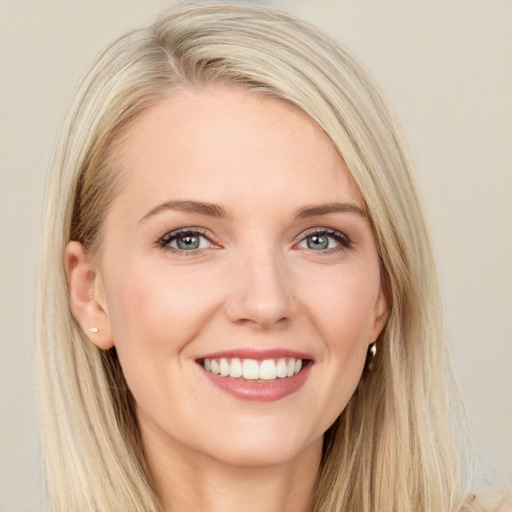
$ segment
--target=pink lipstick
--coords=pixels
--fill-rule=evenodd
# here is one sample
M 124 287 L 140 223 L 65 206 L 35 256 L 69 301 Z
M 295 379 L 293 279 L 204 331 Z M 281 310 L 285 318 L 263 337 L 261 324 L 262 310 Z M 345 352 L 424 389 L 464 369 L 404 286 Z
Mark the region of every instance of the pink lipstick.
M 275 401 L 283 398 L 297 391 L 307 379 L 313 363 L 312 357 L 304 353 L 282 349 L 259 350 L 249 349 L 237 349 L 211 353 L 195 360 L 201 367 L 204 374 L 215 386 L 241 400 L 254 401 Z

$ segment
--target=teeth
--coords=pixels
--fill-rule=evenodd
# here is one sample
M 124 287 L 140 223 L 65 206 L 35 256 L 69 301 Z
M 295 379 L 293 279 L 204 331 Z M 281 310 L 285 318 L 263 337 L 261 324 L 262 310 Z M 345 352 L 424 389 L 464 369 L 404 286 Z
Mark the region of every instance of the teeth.
M 285 378 L 294 376 L 301 371 L 303 364 L 301 359 L 290 358 L 270 359 L 259 361 L 252 359 L 227 358 L 211 359 L 206 358 L 203 362 L 204 369 L 223 377 L 239 378 L 242 377 L 248 380 L 276 380 L 276 378 Z
M 242 376 L 243 374 L 242 362 L 238 358 L 234 358 L 231 362 L 230 367 L 229 376 L 233 378 L 238 378 Z M 206 370 L 206 366 L 205 364 L 205 368 Z
M 276 365 L 274 361 L 272 360 L 263 360 L 260 366 L 260 378 L 266 380 L 272 380 L 276 379 L 277 374 L 276 369 Z
M 282 359 L 279 359 L 277 364 L 276 367 L 276 373 L 277 377 L 282 378 L 288 377 L 287 376 L 287 364 L 285 358 L 280 358 Z
M 256 360 L 249 359 L 245 359 L 242 364 L 243 378 L 253 380 L 259 379 L 259 366 Z
M 293 359 L 289 359 L 287 365 L 287 377 L 290 377 L 294 375 L 295 371 L 295 360 Z
M 220 375 L 224 377 L 229 375 L 230 371 L 230 366 L 226 359 L 225 358 L 221 358 L 219 364 Z

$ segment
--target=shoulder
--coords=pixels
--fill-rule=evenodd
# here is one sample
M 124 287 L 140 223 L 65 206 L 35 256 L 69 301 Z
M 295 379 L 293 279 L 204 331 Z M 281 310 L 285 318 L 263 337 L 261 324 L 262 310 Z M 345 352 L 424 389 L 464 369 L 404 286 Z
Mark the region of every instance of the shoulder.
M 500 488 L 502 489 L 495 489 L 472 495 L 468 501 L 470 505 L 466 510 L 472 510 L 486 512 L 512 512 L 512 491 L 509 489 Z

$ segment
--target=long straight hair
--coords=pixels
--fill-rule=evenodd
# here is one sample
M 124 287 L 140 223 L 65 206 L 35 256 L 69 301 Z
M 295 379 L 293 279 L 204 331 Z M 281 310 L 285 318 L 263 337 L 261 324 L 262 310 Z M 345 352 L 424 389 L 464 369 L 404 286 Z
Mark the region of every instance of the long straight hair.
M 45 210 L 38 309 L 37 370 L 43 451 L 52 502 L 56 512 L 155 512 L 161 510 L 141 442 L 133 398 L 125 382 L 114 348 L 103 353 L 90 342 L 71 316 L 63 260 L 64 250 L 69 240 L 78 240 L 93 254 L 102 244 L 102 224 L 122 176 L 109 157 L 124 130 L 137 115 L 178 89 L 226 83 L 286 101 L 307 114 L 332 141 L 348 167 L 367 205 L 380 257 L 382 278 L 390 306 L 390 317 L 377 342 L 378 351 L 371 371 L 365 370 L 355 394 L 325 436 L 323 457 L 311 506 L 315 512 L 448 512 L 462 509 L 465 495 L 461 487 L 461 463 L 449 417 L 463 412 L 457 402 L 445 341 L 435 265 L 411 163 L 395 120 L 371 78 L 344 47 L 310 25 L 278 10 L 237 4 L 183 3 L 164 11 L 151 26 L 127 33 L 103 52 L 83 80 L 61 130 L 51 170 Z

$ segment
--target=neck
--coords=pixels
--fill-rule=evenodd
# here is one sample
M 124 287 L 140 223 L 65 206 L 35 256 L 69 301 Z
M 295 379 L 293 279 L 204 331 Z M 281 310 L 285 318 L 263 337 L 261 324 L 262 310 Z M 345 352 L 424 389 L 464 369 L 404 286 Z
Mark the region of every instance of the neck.
M 311 510 L 310 503 L 321 457 L 322 443 L 321 439 L 312 444 L 292 460 L 272 465 L 247 467 L 224 463 L 181 446 L 173 446 L 172 442 L 163 445 L 151 436 L 145 436 L 144 443 L 164 512 L 179 512 L 185 510 L 189 512 L 236 512 L 307 512 Z

